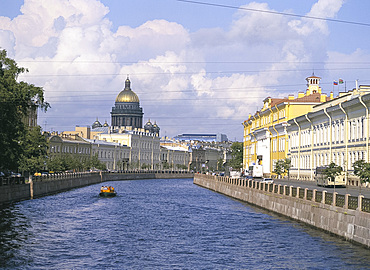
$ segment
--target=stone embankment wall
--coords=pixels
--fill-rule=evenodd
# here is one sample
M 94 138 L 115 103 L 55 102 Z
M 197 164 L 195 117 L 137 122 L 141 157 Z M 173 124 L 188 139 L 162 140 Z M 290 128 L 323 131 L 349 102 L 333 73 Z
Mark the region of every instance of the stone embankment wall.
M 192 178 L 194 174 L 186 171 L 124 171 L 126 172 L 114 173 L 106 173 L 94 172 L 62 174 L 55 174 L 46 176 L 34 177 L 32 181 L 26 182 L 24 180 L 12 179 L 1 179 L 0 188 L 0 205 L 16 201 L 30 199 L 64 191 L 93 184 L 109 181 L 134 180 L 151 179 Z
M 289 186 L 273 184 L 267 184 L 256 181 L 243 179 L 232 179 L 228 177 L 223 177 L 198 174 L 194 174 L 194 184 L 198 185 L 203 187 L 249 203 L 288 217 L 308 224 L 315 227 L 340 236 L 346 239 L 363 245 L 370 248 L 370 200 L 362 198 L 364 196 L 352 197 L 348 195 L 330 194 L 325 191 L 321 192 L 314 190 L 302 189 Z

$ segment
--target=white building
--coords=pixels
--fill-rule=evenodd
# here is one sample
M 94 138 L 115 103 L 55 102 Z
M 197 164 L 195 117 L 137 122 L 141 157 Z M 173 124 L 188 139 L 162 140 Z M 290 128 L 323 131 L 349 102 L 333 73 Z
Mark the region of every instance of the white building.
M 164 164 L 166 163 L 170 166 L 168 167 L 176 170 L 180 169 L 184 169 L 188 170 L 190 161 L 190 154 L 188 149 L 180 146 L 171 146 L 165 145 L 160 147 L 160 153 L 162 165 L 162 169 L 164 168 Z
M 348 93 L 343 93 L 337 98 L 314 107 L 312 112 L 293 119 L 288 121 L 289 150 L 288 157 L 290 157 L 292 162 L 292 167 L 290 171 L 290 177 L 302 180 L 314 180 L 314 172 L 316 167 L 327 165 L 333 162 L 343 168 L 346 173 L 346 177 L 350 184 L 354 185 L 358 185 L 358 180 L 353 174 L 353 163 L 358 160 L 370 161 L 369 152 L 369 127 L 370 86 L 361 86 Z
M 128 164 L 128 169 L 150 169 L 154 170 L 160 166 L 160 141 L 159 137 L 155 134 L 147 132 L 143 129 L 138 129 L 130 130 L 123 127 L 116 129 L 111 128 L 107 133 L 96 134 L 93 138 L 104 141 L 116 143 L 122 145 L 126 145 L 130 150 Z
M 121 143 L 110 142 L 99 140 L 83 139 L 90 143 L 92 148 L 91 152 L 93 156 L 97 155 L 98 159 L 102 162 L 106 164 L 106 168 L 109 170 L 124 170 L 128 169 L 128 165 L 130 154 L 130 149 L 128 146 L 120 144 Z

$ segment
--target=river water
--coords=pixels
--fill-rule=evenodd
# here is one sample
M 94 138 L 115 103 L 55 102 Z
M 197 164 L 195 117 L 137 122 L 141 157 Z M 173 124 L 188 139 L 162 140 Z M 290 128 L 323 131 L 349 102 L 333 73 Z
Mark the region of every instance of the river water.
M 355 245 L 302 224 L 284 218 L 194 185 L 191 179 L 159 179 L 153 180 L 120 181 L 104 183 L 114 186 L 118 193 L 117 198 L 99 198 L 100 185 L 94 185 L 32 200 L 23 201 L 0 208 L 0 269 L 370 269 L 370 251 L 360 246 Z

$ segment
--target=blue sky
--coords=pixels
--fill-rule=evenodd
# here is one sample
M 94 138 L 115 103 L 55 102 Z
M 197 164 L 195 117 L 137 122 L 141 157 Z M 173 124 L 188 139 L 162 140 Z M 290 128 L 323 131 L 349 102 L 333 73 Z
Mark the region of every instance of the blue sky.
M 333 80 L 344 79 L 348 90 L 354 88 L 356 78 L 362 84 L 370 84 L 370 20 L 368 16 L 370 1 L 356 0 L 297 0 L 264 1 L 216 0 L 187 2 L 172 0 L 137 0 L 133 1 L 113 0 L 47 0 L 0 0 L 0 48 L 8 50 L 8 56 L 31 71 L 20 78 L 44 88 L 46 97 L 53 107 L 46 113 L 39 113 L 39 124 L 46 130 L 62 131 L 73 130 L 76 125 L 84 126 L 92 124 L 97 117 L 102 122 L 110 122 L 110 112 L 116 97 L 123 87 L 128 73 L 130 77 L 132 89 L 137 93 L 144 111 L 144 120 L 156 121 L 161 128 L 161 136 L 173 136 L 183 133 L 226 133 L 230 139 L 242 140 L 243 134 L 242 122 L 252 113 L 261 108 L 263 99 L 268 96 L 283 97 L 306 89 L 306 78 L 314 72 L 322 78 L 321 85 L 324 93 L 344 91 L 344 86 L 333 88 Z M 246 10 L 245 9 L 310 16 L 344 21 L 349 23 L 318 20 Z M 352 22 L 364 23 L 368 25 L 357 25 Z

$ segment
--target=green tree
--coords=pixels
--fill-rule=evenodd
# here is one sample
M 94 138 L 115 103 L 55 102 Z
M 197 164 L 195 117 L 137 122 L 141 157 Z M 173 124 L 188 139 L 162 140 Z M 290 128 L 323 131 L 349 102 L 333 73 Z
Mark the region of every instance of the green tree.
M 166 161 L 163 161 L 162 163 L 163 169 L 169 169 L 170 168 L 170 164 Z
M 340 175 L 341 174 L 343 170 L 341 166 L 337 165 L 333 162 L 331 163 L 330 163 L 328 167 L 325 168 L 324 172 L 323 172 L 326 177 L 330 178 L 331 181 L 334 181 L 336 176 Z
M 47 156 L 48 142 L 46 136 L 41 134 L 41 128 L 38 126 L 26 130 L 25 135 L 23 139 L 20 144 L 23 148 L 23 152 L 20 157 L 19 164 L 19 169 L 22 171 L 28 171 L 32 173 L 43 170 L 46 166 Z
M 176 168 L 179 169 L 186 170 L 187 168 L 187 166 L 182 164 L 176 164 Z
M 96 153 L 95 155 L 91 157 L 88 169 L 96 168 L 97 169 L 102 170 L 106 169 L 106 165 L 98 159 L 98 154 Z
M 66 170 L 66 168 L 64 166 L 62 157 L 58 156 L 54 156 L 56 157 L 49 158 L 47 162 L 47 166 L 50 171 L 58 172 L 62 172 Z
M 363 160 L 359 160 L 355 162 L 354 162 L 353 166 L 354 170 L 354 174 L 360 178 L 362 184 L 363 183 L 370 182 L 370 163 L 368 163 Z
M 242 167 L 243 161 L 243 143 L 241 142 L 234 142 L 231 146 L 231 155 L 232 157 L 228 165 L 234 169 L 238 170 Z
M 275 167 L 273 172 L 279 176 L 280 179 L 280 177 L 284 172 L 284 160 L 281 159 L 279 160 L 275 163 Z
M 44 101 L 44 94 L 43 89 L 22 81 L 20 82 L 17 81 L 19 75 L 28 71 L 27 69 L 17 66 L 16 62 L 12 59 L 8 58 L 5 50 L 0 50 L 0 121 L 1 125 L 0 134 L 0 170 L 17 170 L 20 165 L 24 166 L 24 159 L 27 159 L 32 151 L 25 148 L 33 144 L 30 142 L 25 143 L 27 136 L 28 128 L 24 122 L 27 118 L 31 110 L 39 108 L 45 110 L 49 107 L 48 103 Z M 44 152 L 40 152 L 42 156 Z M 40 158 L 39 156 L 34 158 Z
M 273 172 L 280 176 L 280 175 L 285 174 L 289 175 L 289 171 L 291 167 L 291 160 L 287 158 L 283 159 L 281 159 L 276 162 L 274 171 Z
M 62 172 L 71 170 L 76 171 L 85 171 L 89 169 L 97 169 L 102 170 L 106 169 L 106 165 L 98 159 L 98 155 L 97 154 L 91 157 L 80 157 L 69 154 L 61 156 L 56 156 L 49 158 L 47 164 L 47 168 L 52 171 L 58 172 Z

